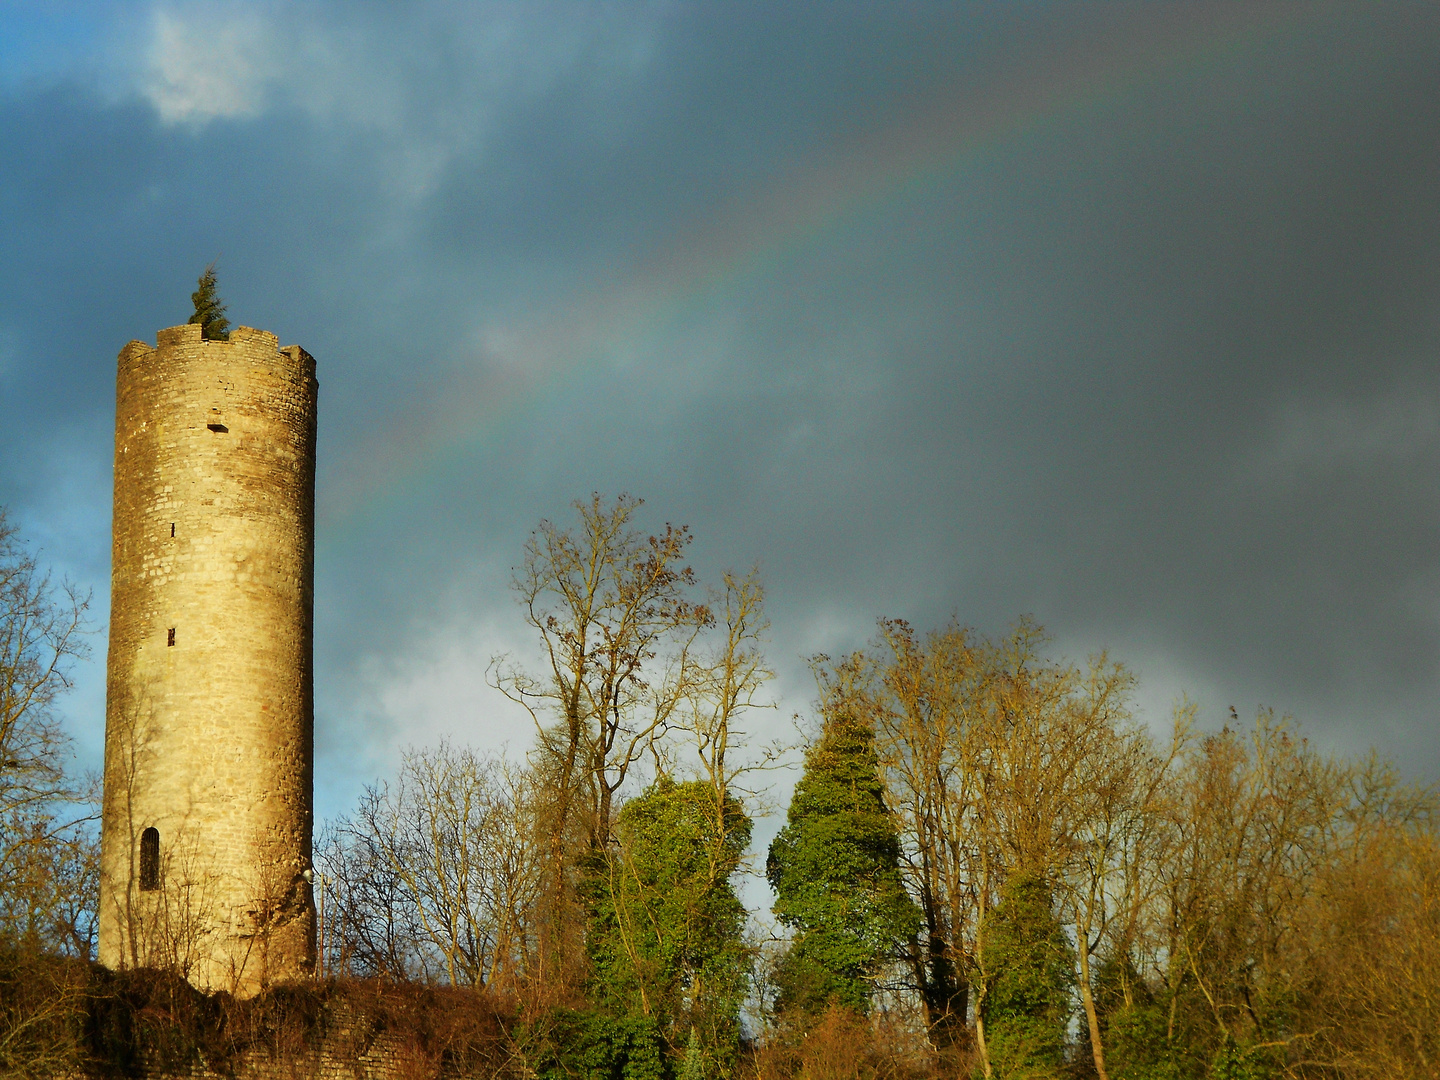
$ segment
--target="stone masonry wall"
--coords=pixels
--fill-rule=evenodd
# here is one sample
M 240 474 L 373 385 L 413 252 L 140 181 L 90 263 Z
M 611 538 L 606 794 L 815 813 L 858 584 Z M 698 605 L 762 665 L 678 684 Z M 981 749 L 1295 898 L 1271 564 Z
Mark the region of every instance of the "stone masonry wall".
M 134 1069 L 136 1080 L 442 1080 L 470 1080 L 469 1075 L 444 1068 L 442 1064 L 419 1054 L 387 1034 L 372 1035 L 363 1029 L 364 1025 L 345 1018 L 337 1018 L 314 1047 L 278 1054 L 263 1047 L 244 1051 L 220 1068 L 198 1063 L 181 1069 L 154 1064 Z
M 137 1080 L 481 1080 L 492 1080 L 503 1075 L 503 1070 L 488 1069 L 472 1070 L 454 1068 L 438 1054 L 428 1053 L 387 1032 L 374 1032 L 366 1020 L 343 1014 L 325 1016 L 325 1029 L 308 1048 L 297 1047 L 286 1053 L 263 1047 L 250 1048 L 220 1065 L 197 1063 L 181 1068 L 142 1064 L 134 1072 Z
M 104 990 L 90 1002 L 80 1058 L 66 1080 L 106 1080 L 122 1076 L 139 1080 L 471 1080 L 514 1080 L 535 1075 L 535 1065 L 544 1058 L 544 1042 L 530 1044 L 524 1027 L 516 1029 L 516 1017 L 480 990 L 369 982 L 309 982 L 271 989 L 273 993 L 241 1001 L 177 989 L 162 972 L 147 984 L 141 971 L 104 982 Z
M 99 957 L 108 967 L 159 966 L 180 970 L 198 987 L 252 993 L 271 980 L 305 977 L 314 966 L 314 907 L 305 879 L 311 853 L 313 516 L 317 389 L 314 359 L 296 345 L 280 350 L 274 334 L 239 326 L 228 342 L 204 341 L 198 324 L 160 330 L 156 348 L 132 341 L 118 356 L 111 620 L 108 660 Z M 160 833 L 159 888 L 142 889 L 140 839 L 149 827 Z

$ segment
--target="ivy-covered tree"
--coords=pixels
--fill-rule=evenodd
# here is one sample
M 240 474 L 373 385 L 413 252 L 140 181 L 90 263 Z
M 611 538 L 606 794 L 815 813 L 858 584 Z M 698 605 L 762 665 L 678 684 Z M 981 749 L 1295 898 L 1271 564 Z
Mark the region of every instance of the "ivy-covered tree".
M 556 1009 L 533 1022 L 519 1025 L 514 1032 L 514 1043 L 537 1080 L 675 1080 L 675 1071 L 655 1020 L 641 1016 L 614 1017 L 597 1011 Z
M 1202 1059 L 1185 1060 L 1185 1047 L 1174 1046 L 1176 1029 L 1166 1002 L 1173 997 L 1164 985 L 1158 989 L 1140 974 L 1128 954 L 1105 956 L 1096 969 L 1094 991 L 1100 1030 L 1103 1038 L 1106 1069 L 1110 1080 L 1186 1080 L 1200 1075 L 1203 1070 Z M 1082 1025 L 1080 1038 L 1088 1042 L 1090 1031 Z M 1079 1056 L 1088 1060 L 1092 1055 L 1086 1053 Z
M 778 1010 L 817 1014 L 832 1000 L 860 1012 L 867 1012 L 876 975 L 918 931 L 919 912 L 903 888 L 899 867 L 900 850 L 896 824 L 886 805 L 871 725 L 853 709 L 841 686 L 822 675 L 824 725 L 819 739 L 807 752 L 804 772 L 791 799 L 786 824 L 770 847 L 766 873 L 777 899 L 773 910 L 780 921 L 797 932 L 777 971 Z
M 1017 872 L 1005 883 L 999 905 L 985 918 L 982 959 L 985 988 L 980 1005 L 987 1051 L 993 1075 L 998 1078 L 1040 1078 L 1060 1075 L 1064 1062 L 1074 983 L 1074 951 L 1055 913 L 1051 888 L 1041 874 Z
M 202 337 L 207 340 L 226 341 L 229 337 L 229 322 L 225 315 L 226 306 L 218 297 L 215 264 L 211 263 L 200 276 L 197 289 L 192 295 L 194 313 L 187 322 L 191 324 L 199 324 L 202 329 Z
M 697 1076 L 725 1076 L 731 1073 L 739 1039 L 739 1012 L 749 988 L 748 955 L 742 938 L 746 913 L 730 882 L 750 839 L 751 823 L 737 800 L 727 796 L 719 809 L 715 789 L 705 781 L 678 782 L 664 775 L 642 795 L 624 804 L 616 823 L 617 844 L 593 860 L 585 888 L 590 917 L 588 944 L 592 965 L 591 999 L 610 1014 L 652 1017 L 675 1056 L 685 1053 L 688 1072 Z

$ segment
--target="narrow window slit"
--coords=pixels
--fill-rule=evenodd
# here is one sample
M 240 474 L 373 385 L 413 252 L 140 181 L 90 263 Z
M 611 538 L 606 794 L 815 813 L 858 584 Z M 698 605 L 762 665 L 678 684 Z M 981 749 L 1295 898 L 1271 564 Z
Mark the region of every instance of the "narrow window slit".
M 176 643 L 176 628 L 168 628 L 167 635 L 167 646 L 174 646 Z
M 170 526 L 170 535 L 173 539 L 176 535 L 175 531 L 176 527 L 175 523 L 172 522 Z
M 139 886 L 142 891 L 154 891 L 159 888 L 160 870 L 160 838 L 157 828 L 149 827 L 141 833 L 139 860 Z

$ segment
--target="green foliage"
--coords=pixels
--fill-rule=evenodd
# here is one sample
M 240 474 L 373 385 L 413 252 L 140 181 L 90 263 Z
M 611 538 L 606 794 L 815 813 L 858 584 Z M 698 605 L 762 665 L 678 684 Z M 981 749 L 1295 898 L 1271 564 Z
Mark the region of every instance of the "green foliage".
M 1108 957 L 1096 968 L 1094 992 L 1097 1015 L 1102 1034 L 1107 1071 L 1112 1080 L 1192 1080 L 1202 1073 L 1203 1059 L 1188 1058 L 1180 1048 L 1171 1045 L 1168 998 L 1162 999 L 1141 976 L 1128 956 Z M 1084 1026 L 1081 1033 L 1086 1042 L 1083 1057 L 1088 1060 L 1090 1055 L 1088 1026 Z
M 692 1026 L 684 1058 L 679 1075 L 677 1080 L 703 1080 L 707 1074 L 707 1059 L 701 1042 Z
M 1106 1064 L 1111 1080 L 1266 1080 L 1281 1073 L 1282 1046 L 1256 1046 L 1252 1037 L 1238 1040 L 1218 1026 L 1207 1000 L 1197 988 L 1187 987 L 1176 993 L 1163 986 L 1151 987 L 1131 969 L 1125 973 L 1123 991 L 1117 965 L 1108 961 L 1097 972 L 1096 1005 L 1104 1042 Z M 1258 1002 L 1257 1013 L 1268 1022 L 1263 1000 Z
M 1269 1080 L 1275 1074 L 1264 1048 L 1242 1046 L 1228 1035 L 1223 1038 L 1207 1076 L 1207 1080 Z
M 987 986 L 981 1005 L 992 1068 L 996 1077 L 1029 1077 L 1057 1075 L 1063 1065 L 1074 981 L 1074 952 L 1054 911 L 1050 886 L 1040 875 L 1017 873 L 1006 882 L 999 905 L 985 918 L 982 957 Z
M 616 824 L 617 846 L 595 858 L 584 889 L 591 923 L 588 943 L 592 964 L 591 1000 L 616 1014 L 653 1018 L 673 1051 L 701 1056 L 702 1073 L 729 1073 L 739 1038 L 738 1015 L 749 986 L 748 956 L 742 937 L 746 914 L 730 883 L 750 838 L 751 823 L 737 800 L 726 796 L 721 806 L 712 786 L 699 781 L 679 783 L 665 776 L 622 808 Z
M 217 294 L 217 280 L 214 262 L 205 269 L 198 281 L 198 288 L 192 295 L 194 313 L 187 322 L 192 324 L 199 323 L 202 329 L 202 337 L 207 340 L 226 341 L 229 337 L 229 322 L 225 315 L 226 307 Z
M 798 932 L 778 971 L 779 1009 L 818 1014 L 832 998 L 861 1013 L 867 1011 L 875 974 L 918 930 L 919 914 L 900 882 L 898 829 L 886 806 L 871 726 L 845 708 L 831 708 L 818 742 L 807 751 L 805 770 L 792 797 L 785 826 L 771 845 L 766 873 L 777 897 L 774 912 L 780 921 Z
M 652 1017 L 638 1016 L 615 1017 L 597 1011 L 556 1010 L 549 1015 L 540 1030 L 519 1031 L 520 1044 L 528 1049 L 535 1080 L 672 1080 L 673 1072 L 658 1025 Z
M 1183 1080 L 1195 1073 L 1183 1055 L 1170 1046 L 1167 1037 L 1167 1011 L 1152 999 L 1119 1008 L 1110 1019 L 1105 1046 L 1107 1070 L 1113 1080 Z

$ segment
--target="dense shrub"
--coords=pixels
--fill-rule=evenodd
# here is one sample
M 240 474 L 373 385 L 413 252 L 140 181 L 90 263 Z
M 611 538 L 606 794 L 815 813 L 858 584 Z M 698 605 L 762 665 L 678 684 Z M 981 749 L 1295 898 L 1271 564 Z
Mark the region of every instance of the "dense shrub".
M 986 1045 L 996 1077 L 1039 1077 L 1057 1075 L 1064 1064 L 1074 982 L 1074 954 L 1063 928 L 1053 911 L 1051 888 L 1043 878 L 1030 874 L 1017 874 L 1006 883 L 999 906 L 987 917 L 984 938 L 984 966 L 988 982 L 981 1006 L 986 1029 Z
M 674 1070 L 658 1025 L 653 1018 L 640 1016 L 614 1016 L 591 1010 L 556 1010 L 517 1034 L 517 1044 L 530 1069 L 539 1080 L 673 1080 Z

